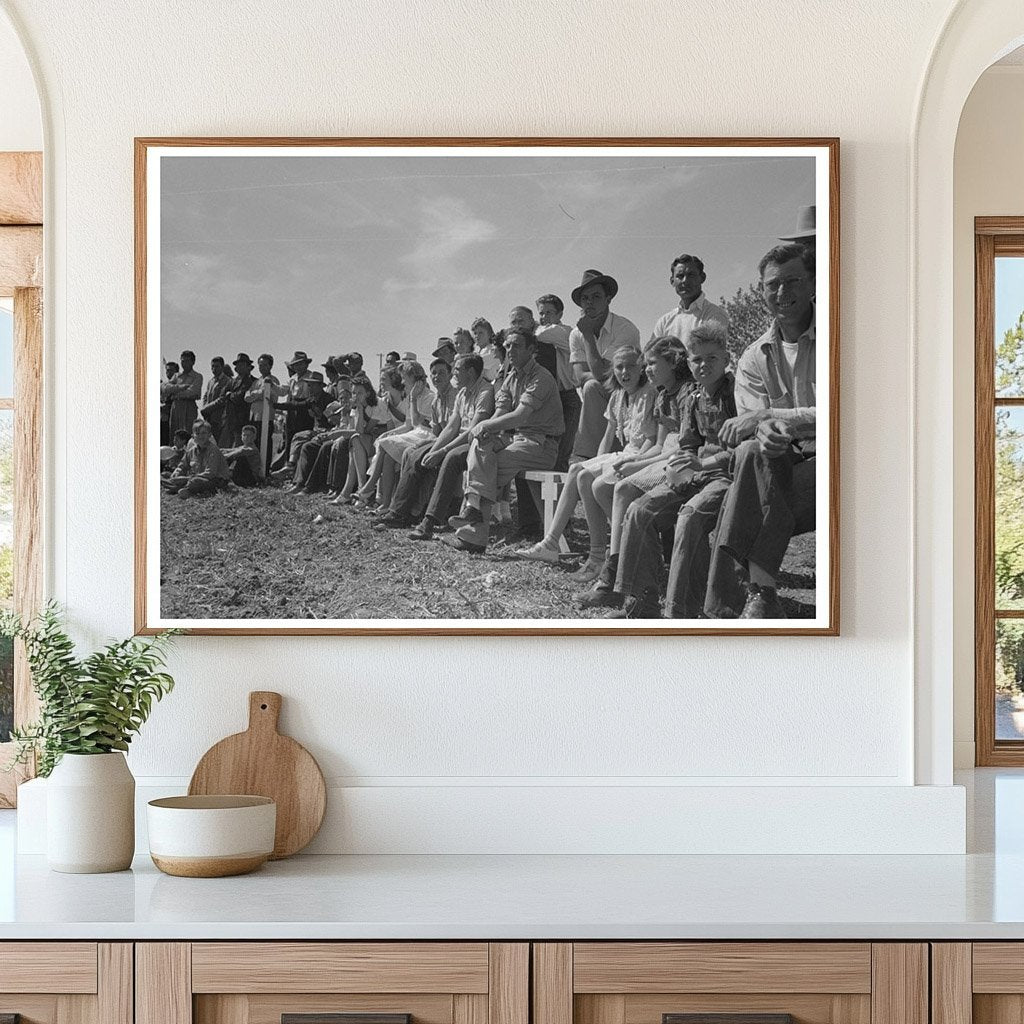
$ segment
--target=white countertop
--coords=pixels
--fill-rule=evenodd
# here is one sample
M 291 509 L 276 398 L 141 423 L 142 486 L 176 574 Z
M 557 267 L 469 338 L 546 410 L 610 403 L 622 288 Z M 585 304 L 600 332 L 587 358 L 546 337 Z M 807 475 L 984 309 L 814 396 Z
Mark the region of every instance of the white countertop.
M 0 938 L 189 939 L 783 939 L 887 939 L 1024 938 L 1024 856 L 944 856 L 880 857 L 660 857 L 438 856 L 303 857 L 270 864 L 252 875 L 216 880 L 183 879 L 162 875 L 149 862 L 138 859 L 132 871 L 105 875 L 59 875 L 48 870 L 42 857 L 23 857 L 18 863 L 13 891 L 0 898 Z
M 167 939 L 968 939 L 1024 938 L 1024 773 L 977 772 L 959 781 L 968 786 L 971 853 L 961 856 L 303 856 L 268 864 L 252 875 L 223 879 L 183 879 L 162 875 L 147 858 L 137 857 L 131 871 L 102 875 L 63 875 L 49 871 L 42 856 L 13 857 L 13 813 L 0 812 L 0 863 L 14 866 L 0 873 L 0 938 Z

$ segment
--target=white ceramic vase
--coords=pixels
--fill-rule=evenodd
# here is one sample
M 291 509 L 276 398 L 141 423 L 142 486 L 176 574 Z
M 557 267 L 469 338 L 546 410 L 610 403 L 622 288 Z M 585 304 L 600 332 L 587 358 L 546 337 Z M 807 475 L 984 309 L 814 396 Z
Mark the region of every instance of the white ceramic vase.
M 65 754 L 47 780 L 47 862 L 52 870 L 71 873 L 98 873 L 125 870 L 130 866 L 134 852 L 135 829 L 134 820 L 135 781 L 121 752 L 88 755 Z

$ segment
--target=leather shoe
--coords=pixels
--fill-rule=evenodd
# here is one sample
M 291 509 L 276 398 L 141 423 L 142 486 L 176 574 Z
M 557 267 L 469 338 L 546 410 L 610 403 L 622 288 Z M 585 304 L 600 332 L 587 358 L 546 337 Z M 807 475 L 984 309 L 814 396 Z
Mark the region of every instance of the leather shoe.
M 751 583 L 747 587 L 747 596 L 744 607 L 739 617 L 741 619 L 777 619 L 786 617 L 779 600 L 776 588 L 772 587 L 766 587 Z
M 654 595 L 645 594 L 642 598 L 631 595 L 626 596 L 621 608 L 609 610 L 604 617 L 608 619 L 662 619 L 661 609 Z

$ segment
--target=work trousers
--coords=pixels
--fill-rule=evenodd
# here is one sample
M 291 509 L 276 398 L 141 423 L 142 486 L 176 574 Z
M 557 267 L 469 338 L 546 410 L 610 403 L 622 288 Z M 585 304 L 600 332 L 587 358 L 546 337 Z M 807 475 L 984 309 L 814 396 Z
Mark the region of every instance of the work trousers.
M 391 511 L 400 516 L 410 519 L 415 518 L 422 509 L 426 499 L 432 489 L 437 472 L 436 468 L 425 468 L 422 464 L 423 459 L 432 449 L 434 442 L 432 439 L 407 449 L 402 453 L 399 479 L 390 505 Z
M 523 470 L 551 470 L 557 456 L 558 441 L 556 437 L 546 437 L 539 440 L 516 433 L 508 445 L 489 436 L 483 439 L 474 439 L 470 444 L 467 462 L 467 500 L 479 509 L 481 501 L 495 502 L 500 489 Z
M 693 482 L 679 491 L 662 484 L 631 503 L 624 518 L 616 588 L 618 592 L 650 601 L 660 591 L 664 560 L 663 532 L 674 528 L 673 544 L 665 600 L 665 615 L 672 618 L 698 618 L 702 612 L 710 558 L 708 538 L 715 525 L 720 506 L 730 482 L 723 478 L 709 479 L 698 473 Z
M 777 577 L 790 540 L 794 535 L 815 529 L 815 487 L 816 461 L 813 455 L 806 457 L 794 448 L 782 456 L 770 457 L 764 453 L 756 439 L 749 439 L 736 448 L 732 485 L 726 494 L 718 517 L 705 604 L 706 615 L 715 618 L 734 618 L 739 616 L 745 601 L 742 579 L 751 561 L 773 577 Z

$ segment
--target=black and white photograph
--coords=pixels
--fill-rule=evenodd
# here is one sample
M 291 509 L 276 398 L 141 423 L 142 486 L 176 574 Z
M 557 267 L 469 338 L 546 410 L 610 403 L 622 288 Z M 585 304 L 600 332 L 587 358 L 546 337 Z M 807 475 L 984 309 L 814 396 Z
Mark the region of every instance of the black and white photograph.
M 137 139 L 137 614 L 139 631 L 403 633 L 837 633 L 838 629 L 838 252 L 838 140 L 522 140 L 233 140 Z

